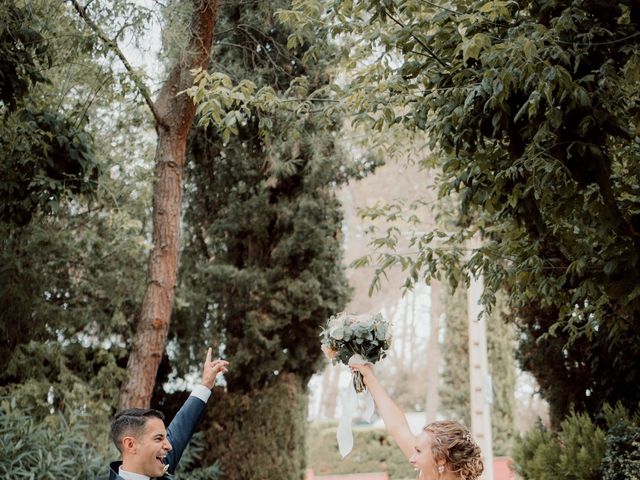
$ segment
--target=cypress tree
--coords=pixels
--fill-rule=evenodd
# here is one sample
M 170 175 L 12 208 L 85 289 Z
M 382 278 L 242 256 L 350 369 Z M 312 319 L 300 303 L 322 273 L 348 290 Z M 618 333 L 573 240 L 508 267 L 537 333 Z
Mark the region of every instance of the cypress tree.
M 444 322 L 445 332 L 443 346 L 443 360 L 444 368 L 442 376 L 441 403 L 444 415 L 449 418 L 459 421 L 470 426 L 470 410 L 469 361 L 466 292 L 465 288 L 457 288 L 453 293 L 448 289 L 442 288 L 443 302 L 446 317 Z
M 327 119 L 282 110 L 269 114 L 250 112 L 238 126 L 238 132 L 225 143 L 215 131 L 194 131 L 189 149 L 181 281 L 171 335 L 177 365 L 183 370 L 199 361 L 197 354 L 207 344 L 214 344 L 231 365 L 226 377 L 227 392 L 218 394 L 205 422 L 207 445 L 204 463 L 219 461 L 225 478 L 300 479 L 305 466 L 306 384 L 322 362 L 318 332 L 328 317 L 344 308 L 349 292 L 342 262 L 340 229 L 342 216 L 334 188 L 359 170 L 346 166 L 335 138 L 340 118 Z M 282 94 L 295 76 L 305 76 L 312 90 L 328 82 L 326 70 L 329 60 L 320 58 L 311 69 L 300 62 L 305 46 L 291 51 L 286 48 L 289 31 L 277 23 L 274 12 L 287 6 L 287 1 L 222 5 L 215 40 L 213 70 L 224 71 L 236 81 L 248 78 L 259 87 L 267 85 Z M 272 134 L 267 140 L 261 133 L 270 127 Z
M 492 397 L 491 413 L 494 456 L 509 456 L 515 432 L 515 388 L 516 374 L 514 350 L 515 345 L 513 325 L 505 322 L 506 302 L 503 295 L 498 295 L 497 305 L 487 317 L 487 343 L 489 370 L 492 377 Z M 466 290 L 458 287 L 454 293 L 446 292 L 444 299 L 446 317 L 443 349 L 444 365 L 441 393 L 443 415 L 470 425 L 470 402 L 467 311 L 466 304 Z
M 497 295 L 496 305 L 487 318 L 487 341 L 489 368 L 492 379 L 493 402 L 491 409 L 493 448 L 494 456 L 506 456 L 510 454 L 515 434 L 515 413 L 516 409 L 515 400 L 516 376 L 515 353 L 515 328 L 513 324 L 505 321 L 508 311 L 507 300 L 502 292 Z

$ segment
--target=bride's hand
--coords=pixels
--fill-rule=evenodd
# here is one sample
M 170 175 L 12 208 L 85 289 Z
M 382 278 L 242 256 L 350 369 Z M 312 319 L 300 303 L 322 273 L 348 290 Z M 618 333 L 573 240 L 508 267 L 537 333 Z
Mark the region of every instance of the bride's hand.
M 365 364 L 353 364 L 349 365 L 352 372 L 359 371 L 362 375 L 365 384 L 367 384 L 369 380 L 375 378 L 375 375 L 373 371 L 372 364 L 367 363 Z

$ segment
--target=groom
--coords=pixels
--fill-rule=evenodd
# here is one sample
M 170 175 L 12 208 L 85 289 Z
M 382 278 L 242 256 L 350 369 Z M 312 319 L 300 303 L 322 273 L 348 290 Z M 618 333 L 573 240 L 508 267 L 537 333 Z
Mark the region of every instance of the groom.
M 202 373 L 201 385 L 196 386 L 167 429 L 164 424 L 164 416 L 159 410 L 134 408 L 123 410 L 116 414 L 111 426 L 111 437 L 121 454 L 122 461 L 110 463 L 109 480 L 148 480 L 152 478 L 168 479 L 167 474 L 173 474 L 179 461 L 199 422 L 218 375 L 227 371 L 228 362 L 220 359 L 211 361 L 211 349 L 209 347 Z

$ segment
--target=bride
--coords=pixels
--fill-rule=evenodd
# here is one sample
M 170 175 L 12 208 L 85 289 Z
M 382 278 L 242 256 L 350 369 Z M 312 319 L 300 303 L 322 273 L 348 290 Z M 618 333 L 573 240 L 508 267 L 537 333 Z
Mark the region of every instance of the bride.
M 467 428 L 454 421 L 438 421 L 428 424 L 417 437 L 410 430 L 404 414 L 391 398 L 378 380 L 373 371 L 371 364 L 363 365 L 350 365 L 351 371 L 358 371 L 362 374 L 364 382 L 375 402 L 378 412 L 382 418 L 387 429 L 409 461 L 419 473 L 419 480 L 477 480 L 483 472 L 483 465 L 480 448 L 472 438 Z

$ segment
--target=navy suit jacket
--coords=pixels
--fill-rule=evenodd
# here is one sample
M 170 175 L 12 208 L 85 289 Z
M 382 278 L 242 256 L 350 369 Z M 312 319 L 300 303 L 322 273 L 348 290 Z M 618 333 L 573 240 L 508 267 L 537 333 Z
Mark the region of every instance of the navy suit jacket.
M 197 397 L 190 395 L 167 428 L 167 435 L 172 448 L 166 458 L 167 463 L 169 466 L 168 474 L 173 475 L 183 453 L 201 419 L 203 413 L 207 404 Z M 119 461 L 110 463 L 109 476 L 109 480 L 124 480 L 118 475 L 119 467 L 123 462 Z M 164 475 L 162 479 L 169 480 L 170 476 Z

